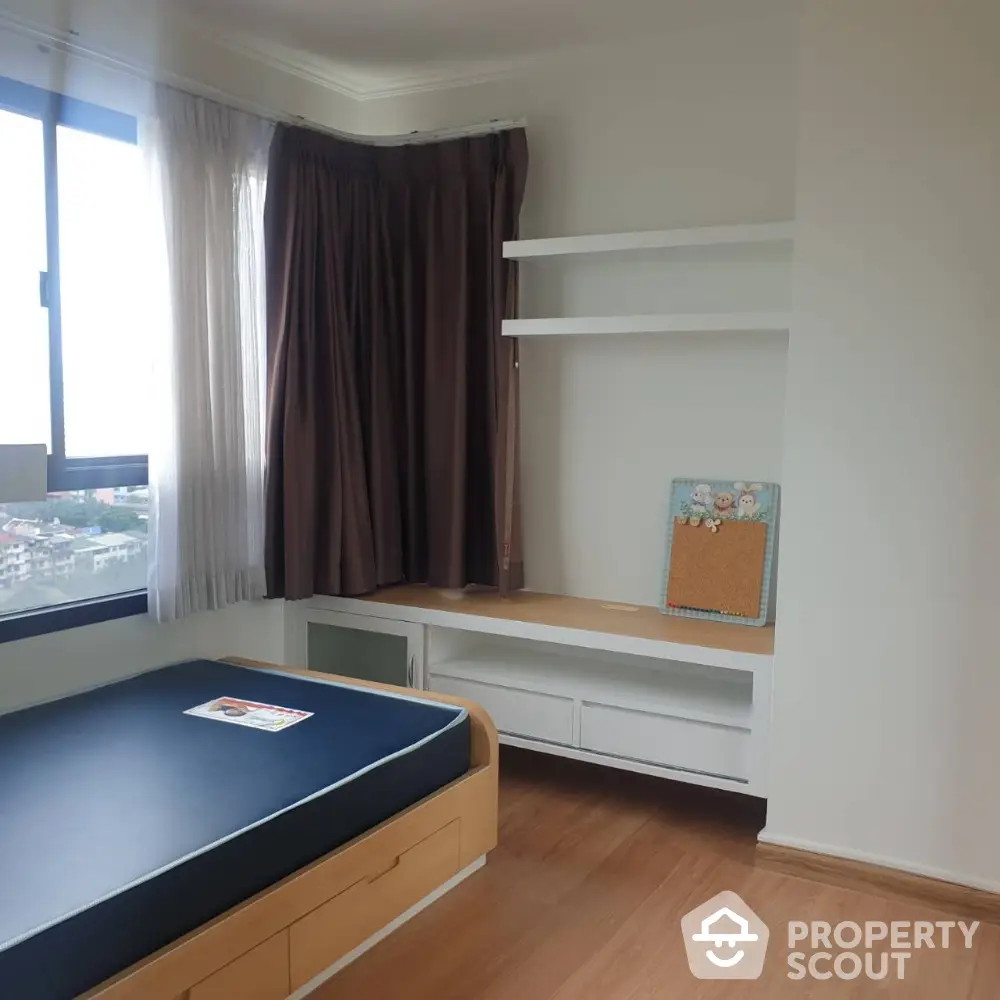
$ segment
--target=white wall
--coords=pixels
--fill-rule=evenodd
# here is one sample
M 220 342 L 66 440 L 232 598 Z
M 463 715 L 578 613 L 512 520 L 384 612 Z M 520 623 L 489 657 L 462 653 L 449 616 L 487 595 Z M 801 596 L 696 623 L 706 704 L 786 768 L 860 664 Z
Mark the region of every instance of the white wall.
M 803 86 L 798 171 L 797 319 L 789 354 L 784 510 L 769 815 L 766 839 L 894 864 L 1000 890 L 996 765 L 1000 757 L 1000 680 L 996 640 L 997 499 L 1000 494 L 1000 254 L 1000 63 L 997 59 L 1000 7 L 992 0 L 807 0 L 801 58 Z
M 284 661 L 284 609 L 282 601 L 238 606 L 161 626 L 146 617 L 122 619 L 13 642 L 0 644 L 0 712 L 70 693 L 184 659 L 233 655 L 279 663 Z
M 796 92 L 797 1 L 754 4 L 732 20 L 706 24 L 668 38 L 590 56 L 564 57 L 524 77 L 437 92 L 364 102 L 361 125 L 369 133 L 392 133 L 526 116 L 531 160 L 521 236 L 533 237 L 787 219 L 793 217 Z M 661 598 L 668 482 L 678 476 L 779 479 L 786 348 L 783 335 L 522 340 L 522 462 L 527 582 L 532 589 L 652 604 Z M 628 289 L 628 301 L 612 300 L 612 284 L 597 286 L 601 271 L 586 262 L 571 278 L 528 262 L 522 266 L 525 308 L 536 314 L 655 311 L 697 294 L 693 284 L 666 287 L 663 269 Z M 781 277 L 769 271 L 765 281 L 781 296 Z

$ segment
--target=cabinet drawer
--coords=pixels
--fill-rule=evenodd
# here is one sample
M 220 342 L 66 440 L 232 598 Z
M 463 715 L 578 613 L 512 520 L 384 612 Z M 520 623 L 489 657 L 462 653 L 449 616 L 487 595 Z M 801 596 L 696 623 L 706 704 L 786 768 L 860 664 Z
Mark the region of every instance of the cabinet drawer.
M 749 732 L 743 729 L 591 703 L 583 703 L 581 718 L 581 746 L 586 749 L 641 761 L 726 777 L 747 780 L 749 773 Z
M 573 744 L 573 724 L 574 702 L 568 698 L 432 674 L 430 682 L 431 690 L 472 700 L 487 710 L 498 730 L 505 733 L 569 745 Z
M 371 873 L 290 926 L 291 990 L 297 989 L 327 968 L 446 881 L 459 870 L 460 842 L 460 823 L 455 820 L 397 857 L 388 859 L 383 868 Z
M 287 929 L 270 938 L 192 988 L 188 994 L 189 1000 L 232 1000 L 237 997 L 241 1000 L 284 1000 L 291 993 L 289 974 L 289 934 Z

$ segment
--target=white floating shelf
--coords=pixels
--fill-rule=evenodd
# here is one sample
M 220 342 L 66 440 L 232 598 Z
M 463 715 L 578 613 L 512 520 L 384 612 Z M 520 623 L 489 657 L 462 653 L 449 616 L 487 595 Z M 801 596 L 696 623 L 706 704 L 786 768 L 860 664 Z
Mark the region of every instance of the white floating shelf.
M 668 248 L 779 243 L 793 243 L 795 234 L 795 224 L 791 222 L 691 228 L 513 241 L 503 242 L 503 256 L 508 259 L 522 259 L 547 256 L 621 252 Z
M 673 313 L 654 315 L 579 317 L 503 320 L 502 331 L 504 336 L 605 335 L 636 333 L 731 332 L 746 331 L 787 331 L 790 327 L 790 314 L 781 312 L 744 312 L 740 313 L 707 313 L 687 314 Z

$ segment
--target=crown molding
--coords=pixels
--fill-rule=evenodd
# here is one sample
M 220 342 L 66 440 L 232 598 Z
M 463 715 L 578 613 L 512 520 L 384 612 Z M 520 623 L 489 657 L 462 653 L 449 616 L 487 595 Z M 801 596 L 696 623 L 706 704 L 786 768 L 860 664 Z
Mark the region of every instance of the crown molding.
M 185 23 L 186 30 L 194 34 L 202 41 L 274 70 L 297 78 L 354 100 L 362 100 L 366 91 L 360 79 L 324 60 L 312 57 L 282 45 L 262 42 L 254 37 L 237 32 L 225 32 L 195 20 L 185 14 L 180 17 Z
M 23 16 L 6 9 L 0 9 L 0 29 L 27 39 L 47 49 L 51 49 L 69 56 L 81 56 L 108 69 L 133 73 L 147 67 L 83 40 L 77 31 L 70 29 L 62 29 Z
M 5 8 L 0 8 L 0 31 L 22 38 L 38 46 L 41 51 L 58 53 L 63 57 L 81 59 L 101 69 L 142 81 L 163 83 L 231 105 L 238 106 L 243 110 L 267 118 L 274 116 L 274 109 L 259 106 L 197 79 L 174 72 L 158 64 L 155 59 L 134 58 L 119 51 L 96 44 L 78 30 L 61 28 L 22 15 Z
M 568 61 L 578 60 L 597 50 L 595 46 L 582 46 L 501 59 L 417 65 L 403 72 L 390 68 L 366 70 L 308 53 L 195 18 L 187 11 L 171 11 L 172 27 L 194 40 L 355 101 L 362 102 L 470 86 L 515 78 Z M 188 89 L 193 82 L 174 73 L 159 69 L 152 60 L 131 57 L 106 47 L 76 30 L 59 28 L 0 6 L 0 27 L 68 55 L 82 56 L 109 69 L 156 78 Z
M 521 59 L 475 64 L 456 64 L 422 67 L 406 74 L 359 72 L 341 64 L 275 43 L 270 43 L 242 33 L 226 31 L 194 18 L 186 12 L 174 12 L 171 19 L 186 34 L 201 42 L 226 51 L 260 65 L 359 102 L 487 82 L 516 75 L 528 68 L 529 59 Z M 80 56 L 111 70 L 159 78 L 179 86 L 188 86 L 192 82 L 175 74 L 162 72 L 149 61 L 133 59 L 100 45 L 76 30 L 64 29 L 0 7 L 0 28 L 70 56 Z
M 426 64 L 402 73 L 385 70 L 360 71 L 335 60 L 327 59 L 239 32 L 228 32 L 197 22 L 189 22 L 189 26 L 205 41 L 272 69 L 298 78 L 360 102 L 474 85 L 517 77 L 545 65 L 551 65 L 554 58 L 567 54 L 572 50 L 469 63 Z
M 610 56 L 639 50 L 644 58 L 656 56 L 662 50 L 662 35 L 656 34 L 627 35 L 503 58 L 416 64 L 407 68 L 389 65 L 366 68 L 333 58 L 324 57 L 209 21 L 195 20 L 188 11 L 173 15 L 208 43 L 230 51 L 247 59 L 360 102 L 476 85 L 521 77 L 559 66 L 587 61 L 606 62 Z
M 455 64 L 450 66 L 428 67 L 405 76 L 399 76 L 388 80 L 364 93 L 360 101 L 380 99 L 476 85 L 517 78 L 545 65 L 551 65 L 553 57 L 551 53 L 546 56 L 526 56 L 504 60 L 494 60 L 471 64 Z

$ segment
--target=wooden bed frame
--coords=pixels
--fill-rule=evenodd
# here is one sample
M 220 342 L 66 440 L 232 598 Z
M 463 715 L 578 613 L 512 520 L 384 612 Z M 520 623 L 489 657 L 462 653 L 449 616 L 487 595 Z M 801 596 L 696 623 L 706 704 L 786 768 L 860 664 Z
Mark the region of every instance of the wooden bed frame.
M 332 676 L 339 682 L 462 706 L 468 710 L 471 728 L 470 770 L 456 781 L 84 994 L 84 1000 L 284 1000 L 315 980 L 319 983 L 421 907 L 476 868 L 497 842 L 498 746 L 494 723 L 480 706 L 459 698 Z M 229 663 L 315 677 L 316 673 L 231 657 Z

